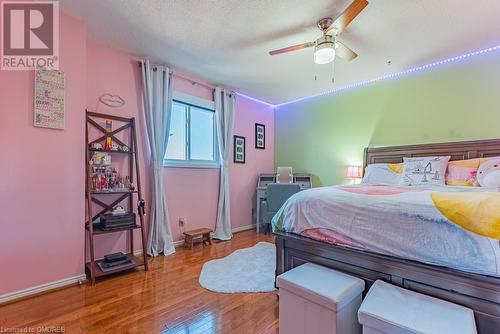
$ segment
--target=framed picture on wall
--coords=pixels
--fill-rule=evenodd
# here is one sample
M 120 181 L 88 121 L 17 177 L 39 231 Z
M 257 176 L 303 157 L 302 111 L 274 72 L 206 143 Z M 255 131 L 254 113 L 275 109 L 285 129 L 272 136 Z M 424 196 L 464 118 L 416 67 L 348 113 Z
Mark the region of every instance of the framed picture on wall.
M 234 149 L 233 159 L 234 163 L 245 163 L 245 137 L 235 135 L 234 138 L 233 151 Z
M 255 123 L 255 148 L 258 149 L 265 149 L 265 125 L 257 123 Z

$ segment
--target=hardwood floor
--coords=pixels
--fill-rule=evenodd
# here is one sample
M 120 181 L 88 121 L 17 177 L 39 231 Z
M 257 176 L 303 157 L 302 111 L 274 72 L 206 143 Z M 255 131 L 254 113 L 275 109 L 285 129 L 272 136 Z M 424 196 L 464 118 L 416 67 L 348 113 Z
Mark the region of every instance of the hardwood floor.
M 154 259 L 150 258 L 150 269 L 147 273 L 142 270 L 102 279 L 94 286 L 87 284 L 67 288 L 5 305 L 0 307 L 0 327 L 7 328 L 18 327 L 63 326 L 66 333 L 191 333 L 278 333 L 278 302 L 276 293 L 229 294 L 214 293 L 204 289 L 197 283 L 202 264 L 208 260 L 225 256 L 237 249 L 251 246 L 260 241 L 274 242 L 271 235 L 258 235 L 252 230 L 235 234 L 231 241 L 221 242 L 214 242 L 212 246 L 195 246 L 193 251 L 179 247 L 176 253 L 168 257 L 160 256 Z

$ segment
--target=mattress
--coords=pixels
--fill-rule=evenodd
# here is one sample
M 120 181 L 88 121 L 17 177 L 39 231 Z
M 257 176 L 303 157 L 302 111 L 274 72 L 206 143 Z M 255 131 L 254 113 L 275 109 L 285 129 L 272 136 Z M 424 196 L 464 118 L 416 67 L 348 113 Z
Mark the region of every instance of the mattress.
M 477 187 L 427 186 L 397 186 L 354 185 L 315 188 L 299 192 L 287 200 L 272 220 L 273 230 L 295 233 L 325 242 L 445 267 L 492 276 L 500 277 L 500 244 L 498 238 L 500 231 L 500 194 L 497 190 Z

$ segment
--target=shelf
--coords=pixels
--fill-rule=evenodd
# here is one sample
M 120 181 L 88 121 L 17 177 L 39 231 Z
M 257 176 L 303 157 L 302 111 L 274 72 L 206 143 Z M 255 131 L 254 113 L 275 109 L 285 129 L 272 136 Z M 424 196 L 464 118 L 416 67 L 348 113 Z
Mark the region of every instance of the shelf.
M 137 191 L 128 191 L 124 190 L 122 191 L 91 191 L 90 193 L 93 195 L 113 194 L 124 194 L 131 193 L 129 194 L 137 193 Z
M 142 226 L 138 225 L 134 225 L 136 226 L 131 226 L 127 227 L 119 228 L 111 230 L 105 230 L 98 228 L 94 227 L 93 229 L 93 233 L 94 235 L 109 234 L 107 233 L 121 232 L 136 229 L 138 229 Z M 86 228 L 88 231 L 88 224 Z
M 130 264 L 129 265 L 105 272 L 104 273 L 98 265 L 98 263 L 105 261 L 103 260 L 98 260 L 94 261 L 95 277 L 100 277 L 110 275 L 121 272 L 129 270 L 138 267 L 145 265 L 142 256 L 141 257 L 132 255 L 133 254 L 127 254 L 128 257 L 134 261 L 134 263 Z M 91 271 L 91 262 L 87 262 L 86 265 L 86 270 Z
M 113 211 L 116 205 L 128 201 L 130 211 L 132 211 L 136 203 L 142 205 L 142 199 L 138 196 L 141 189 L 139 162 L 137 158 L 139 148 L 137 144 L 135 118 L 128 118 L 91 112 L 86 109 L 85 136 L 85 146 L 86 159 L 85 163 L 86 179 L 85 197 L 87 202 L 86 209 L 86 217 L 91 217 L 84 223 L 84 231 L 86 242 L 85 252 L 91 255 L 85 265 L 85 272 L 92 285 L 96 283 L 96 277 L 100 277 L 130 271 L 141 266 L 148 272 L 148 263 L 145 256 L 133 256 L 134 235 L 136 230 L 140 231 L 140 242 L 142 246 L 142 253 L 146 255 L 146 238 L 143 223 L 144 218 L 142 209 L 137 212 L 140 221 L 135 221 L 132 226 L 123 226 L 109 230 L 101 229 L 103 225 L 89 225 L 89 219 L 91 224 L 99 218 L 100 214 Z M 103 272 L 98 265 L 105 260 L 95 260 L 94 254 L 96 247 L 96 243 L 105 241 L 101 238 L 95 238 L 93 236 L 114 233 L 121 233 L 131 231 L 127 234 L 128 240 L 123 251 L 129 258 L 134 260 L 134 264 L 127 264 L 119 268 L 107 268 L 111 271 Z M 121 161 L 117 167 L 123 167 L 124 171 L 128 169 L 129 179 L 134 181 L 131 185 L 133 190 L 127 187 L 106 190 L 104 189 L 99 190 L 92 177 L 94 172 L 99 173 L 105 167 L 107 172 L 114 164 L 93 164 L 93 156 L 98 154 L 105 155 L 114 155 L 113 159 L 117 159 Z M 114 143 L 130 151 L 100 149 L 92 146 L 96 143 L 102 143 L 109 136 Z M 116 125 L 111 132 L 103 125 L 105 119 L 125 123 Z M 124 139 L 120 139 L 119 134 L 125 134 Z
M 107 150 L 89 149 L 87 150 L 90 152 L 96 152 L 109 153 L 126 154 L 134 154 L 134 152 L 132 151 L 123 151 Z

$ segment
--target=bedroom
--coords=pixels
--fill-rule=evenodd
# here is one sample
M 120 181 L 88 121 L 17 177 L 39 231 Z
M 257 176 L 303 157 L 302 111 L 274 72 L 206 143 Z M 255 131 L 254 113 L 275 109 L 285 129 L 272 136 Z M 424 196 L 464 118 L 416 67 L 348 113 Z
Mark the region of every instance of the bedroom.
M 495 333 L 500 326 L 500 251 L 497 207 L 498 179 L 496 157 L 500 157 L 500 32 L 500 2 L 492 0 L 460 1 L 319 0 L 315 1 L 161 1 L 64 0 L 56 2 L 1 1 L 2 46 L 0 80 L 2 163 L 0 257 L 0 332 L 10 332 L 127 333 L 290 333 L 291 324 L 321 323 L 293 308 L 299 301 L 283 297 L 288 288 L 274 276 L 318 267 L 301 266 L 305 261 L 318 265 L 327 275 L 344 275 L 364 285 L 355 315 L 338 323 L 352 324 L 355 332 L 371 333 L 362 311 L 373 287 L 383 288 L 385 283 L 410 297 L 433 297 L 425 300 L 442 305 L 443 299 L 469 315 L 470 332 L 462 326 L 463 333 Z M 428 315 L 413 332 L 450 334 L 454 329 L 436 329 L 439 320 Z M 334 286 L 310 273 L 305 276 L 302 289 L 328 289 Z M 101 225 L 117 217 L 129 225 L 114 228 Z M 302 43 L 298 50 L 272 55 L 268 52 Z M 399 301 L 388 292 L 382 300 L 390 305 Z M 435 185 L 414 185 L 424 179 Z M 335 333 L 331 326 L 318 332 Z M 397 331 L 373 328 L 383 334 Z M 52 53 L 40 52 L 47 45 Z

